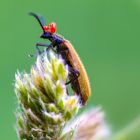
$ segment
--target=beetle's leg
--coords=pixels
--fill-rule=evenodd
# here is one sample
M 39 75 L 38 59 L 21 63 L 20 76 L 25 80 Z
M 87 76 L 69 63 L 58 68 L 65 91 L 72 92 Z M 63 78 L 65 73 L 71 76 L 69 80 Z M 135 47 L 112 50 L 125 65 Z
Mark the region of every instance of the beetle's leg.
M 74 76 L 72 77 L 73 78 L 69 80 L 71 81 L 66 82 L 66 86 L 67 85 L 76 80 L 76 78 L 77 80 L 80 75 L 80 72 L 77 70 L 71 67 L 69 67 L 70 75 Z
M 27 55 L 30 57 L 37 57 L 37 56 L 42 54 L 44 52 L 40 50 L 40 47 L 48 47 L 50 45 L 46 44 L 37 43 L 36 46 L 37 54 L 36 55 L 32 54 Z M 48 51 L 48 48 L 47 49 Z
M 51 46 L 48 44 L 36 43 L 36 48 L 39 49 L 41 47 L 45 47 L 47 51 L 49 50 Z
M 43 53 L 41 51 L 39 47 L 39 46 L 36 45 L 37 55 L 37 56 Z
M 69 49 L 68 48 L 64 48 L 64 49 L 59 51 L 59 55 L 60 53 L 62 57 L 64 60 L 67 60 L 68 55 L 69 51 Z
M 80 76 L 80 72 L 78 70 L 74 69 L 71 67 L 69 71 L 71 72 L 69 76 L 73 78 L 69 79 L 71 80 L 67 82 L 66 85 L 71 84 L 71 88 L 73 89 L 74 93 L 75 94 L 79 96 L 79 100 L 81 104 L 83 104 L 83 100 L 81 94 L 80 85 L 79 84 L 78 77 Z
M 80 72 L 76 69 L 73 68 L 69 66 L 69 69 L 71 73 L 75 73 L 77 78 L 80 76 Z
M 56 53 L 58 52 L 52 47 L 54 47 L 52 42 L 49 46 L 48 44 L 37 43 L 36 45 L 37 49 L 40 47 L 46 47 L 46 51 L 49 51 L 47 50 L 51 49 Z

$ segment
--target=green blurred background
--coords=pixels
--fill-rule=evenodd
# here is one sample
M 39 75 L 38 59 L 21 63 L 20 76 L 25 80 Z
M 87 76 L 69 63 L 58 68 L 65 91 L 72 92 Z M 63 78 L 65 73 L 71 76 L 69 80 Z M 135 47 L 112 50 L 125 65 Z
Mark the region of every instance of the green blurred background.
M 140 52 L 140 0 L 68 0 L 70 1 L 64 0 L 53 1 L 45 0 L 1 0 L 0 5 L 0 140 L 14 140 L 18 139 L 14 128 L 15 126 L 15 118 L 14 114 L 16 109 L 16 98 L 14 92 L 14 75 L 18 68 L 21 72 L 25 70 L 29 72 L 30 67 L 34 63 L 34 59 L 28 58 L 28 53 L 35 53 L 35 42 L 41 42 L 39 37 L 41 30 L 36 20 L 29 16 L 27 13 L 32 11 L 43 15 L 47 20 L 47 24 L 54 20 L 57 24 L 58 29 L 57 31 L 73 43 L 85 66 L 90 79 L 92 90 L 92 96 L 88 105 L 90 106 L 101 105 L 106 112 L 106 117 L 111 126 L 114 131 L 122 128 L 140 114 Z

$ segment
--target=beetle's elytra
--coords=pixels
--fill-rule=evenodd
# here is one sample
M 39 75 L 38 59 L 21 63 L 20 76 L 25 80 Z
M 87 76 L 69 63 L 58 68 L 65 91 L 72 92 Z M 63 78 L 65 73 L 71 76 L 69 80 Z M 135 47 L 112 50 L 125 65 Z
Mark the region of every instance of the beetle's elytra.
M 63 38 L 56 34 L 55 35 L 56 29 L 56 25 L 53 21 L 49 26 L 45 26 L 41 19 L 38 15 L 34 13 L 30 13 L 30 15 L 34 16 L 36 18 L 40 25 L 43 31 L 43 33 L 40 37 L 48 40 L 52 43 L 48 44 L 37 43 L 36 45 L 39 55 L 41 52 L 39 48 L 41 46 L 47 47 L 46 48 L 46 49 L 50 48 L 56 52 L 57 53 L 59 53 L 68 65 L 69 67 L 69 77 L 70 81 L 66 84 L 70 83 L 73 90 L 74 90 L 75 94 L 80 95 L 81 101 L 82 104 L 84 105 L 88 99 L 91 93 L 91 91 L 88 77 L 84 67 L 77 53 L 71 43 Z

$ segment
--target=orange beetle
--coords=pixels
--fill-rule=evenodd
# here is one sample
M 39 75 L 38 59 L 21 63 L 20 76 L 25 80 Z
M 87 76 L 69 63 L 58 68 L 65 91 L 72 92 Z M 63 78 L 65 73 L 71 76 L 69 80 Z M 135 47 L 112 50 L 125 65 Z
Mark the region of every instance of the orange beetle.
M 45 25 L 42 21 L 40 17 L 34 13 L 30 13 L 30 15 L 34 16 L 38 21 L 43 31 L 43 33 L 40 37 L 48 40 L 52 43 L 48 45 L 48 44 L 37 43 L 36 46 L 37 49 L 39 54 L 41 53 L 39 46 L 43 46 L 47 48 L 48 49 L 50 48 L 56 52 L 56 53 L 61 54 L 62 57 L 65 61 L 67 65 L 68 63 L 69 69 L 69 77 L 70 81 L 67 83 L 65 84 L 71 83 L 71 86 L 75 93 L 75 94 L 80 95 L 81 101 L 82 104 L 84 105 L 87 101 L 91 93 L 91 90 L 88 77 L 84 67 L 77 53 L 71 43 L 67 40 L 66 40 L 59 35 L 54 33 L 56 32 L 56 25 L 55 23 L 51 23 L 49 26 L 45 26 Z

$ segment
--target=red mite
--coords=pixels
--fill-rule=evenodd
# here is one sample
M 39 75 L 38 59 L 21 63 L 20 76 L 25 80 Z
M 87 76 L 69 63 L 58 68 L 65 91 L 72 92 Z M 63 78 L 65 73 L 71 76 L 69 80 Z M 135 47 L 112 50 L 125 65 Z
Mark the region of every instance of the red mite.
M 50 23 L 49 27 L 47 26 L 43 26 L 43 27 L 45 31 L 45 32 L 49 32 L 48 31 L 53 34 L 56 32 L 56 23 L 52 22 L 53 23 Z

